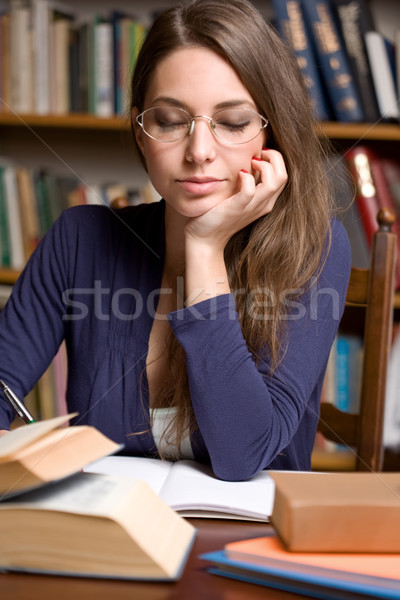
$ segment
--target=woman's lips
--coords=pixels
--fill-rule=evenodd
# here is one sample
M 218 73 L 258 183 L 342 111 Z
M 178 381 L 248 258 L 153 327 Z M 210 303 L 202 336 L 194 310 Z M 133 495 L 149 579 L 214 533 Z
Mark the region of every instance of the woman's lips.
M 210 193 L 214 191 L 222 184 L 224 180 L 217 179 L 209 177 L 190 177 L 186 178 L 177 180 L 178 184 L 187 192 L 191 194 L 201 195 Z

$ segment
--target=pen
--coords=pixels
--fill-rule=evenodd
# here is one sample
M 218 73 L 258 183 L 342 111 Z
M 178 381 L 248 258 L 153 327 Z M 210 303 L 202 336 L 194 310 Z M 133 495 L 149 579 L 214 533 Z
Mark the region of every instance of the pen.
M 6 399 L 10 405 L 14 410 L 23 420 L 26 424 L 35 423 L 36 421 L 34 418 L 24 405 L 15 394 L 4 382 L 5 381 L 0 380 L 0 387 L 3 392 Z

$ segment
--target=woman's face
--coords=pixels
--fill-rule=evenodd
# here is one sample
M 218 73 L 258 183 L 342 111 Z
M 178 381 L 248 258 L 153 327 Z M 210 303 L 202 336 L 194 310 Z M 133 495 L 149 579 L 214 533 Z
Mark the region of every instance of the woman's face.
M 192 134 L 174 142 L 165 143 L 151 139 L 135 124 L 137 141 L 145 159 L 149 176 L 156 190 L 165 199 L 166 203 L 180 214 L 187 217 L 199 216 L 223 200 L 238 191 L 238 174 L 241 169 L 251 172 L 251 157 L 260 155 L 265 139 L 265 134 L 262 130 L 252 141 L 237 145 L 227 145 L 218 140 L 213 134 L 206 119 L 196 119 Z M 230 65 L 211 50 L 201 47 L 177 49 L 157 65 L 146 94 L 144 110 L 156 106 L 174 106 L 183 108 L 192 116 L 204 115 L 212 117 L 225 103 L 257 111 L 254 101 Z M 138 116 L 134 111 L 133 120 Z

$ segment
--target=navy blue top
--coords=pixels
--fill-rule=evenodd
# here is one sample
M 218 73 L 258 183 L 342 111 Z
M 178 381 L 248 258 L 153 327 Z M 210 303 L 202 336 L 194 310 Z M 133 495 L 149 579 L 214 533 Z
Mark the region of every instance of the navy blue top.
M 23 398 L 38 380 L 53 358 L 62 340 L 66 340 L 68 359 L 67 405 L 69 411 L 80 412 L 74 423 L 93 425 L 117 442 L 124 444 L 126 454 L 154 454 L 155 446 L 149 426 L 149 412 L 145 368 L 149 337 L 163 270 L 164 252 L 164 206 L 162 202 L 114 211 L 102 206 L 82 206 L 66 210 L 42 241 L 16 284 L 9 302 L 0 314 L 0 376 Z M 232 294 L 221 295 L 169 314 L 170 325 L 185 351 L 191 398 L 199 429 L 191 439 L 196 460 L 211 463 L 216 475 L 222 479 L 239 480 L 248 478 L 264 468 L 308 470 L 319 413 L 320 394 L 329 353 L 343 310 L 350 268 L 350 249 L 347 235 L 342 225 L 333 219 L 331 248 L 317 282 L 292 305 L 287 323 L 288 347 L 284 359 L 272 377 L 267 375 L 268 367 L 262 360 L 256 365 L 243 337 Z M 0 429 L 8 428 L 14 415 L 0 394 Z M 130 434 L 148 430 L 140 435 Z

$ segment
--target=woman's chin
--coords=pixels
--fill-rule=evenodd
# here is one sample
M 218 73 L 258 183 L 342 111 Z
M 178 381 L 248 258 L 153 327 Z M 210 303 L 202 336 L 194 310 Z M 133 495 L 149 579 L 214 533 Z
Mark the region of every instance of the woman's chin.
M 211 195 L 209 196 L 202 196 L 187 198 L 181 198 L 177 199 L 175 198 L 173 202 L 169 202 L 166 198 L 166 203 L 170 205 L 177 213 L 187 218 L 195 218 L 200 216 L 212 209 L 224 200 L 226 198 L 219 195 Z

